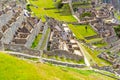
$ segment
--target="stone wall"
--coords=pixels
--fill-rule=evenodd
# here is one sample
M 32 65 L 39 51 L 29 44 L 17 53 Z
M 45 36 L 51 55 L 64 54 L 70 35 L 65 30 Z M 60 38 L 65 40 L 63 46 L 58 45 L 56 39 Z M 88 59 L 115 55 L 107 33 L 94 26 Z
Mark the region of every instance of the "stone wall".
M 8 23 L 9 20 L 13 17 L 13 13 L 11 9 L 10 12 L 9 10 L 6 14 L 2 14 L 0 17 L 0 28 L 4 25 Z
M 101 37 L 97 34 L 98 35 L 94 35 L 85 37 L 85 39 L 90 40 L 88 39 L 99 38 Z
M 9 44 L 12 40 L 15 33 L 19 27 L 20 27 L 23 20 L 23 18 L 25 18 L 23 14 L 21 14 L 17 19 L 17 21 L 11 24 L 10 27 L 11 28 L 9 28 L 3 33 L 4 37 L 0 40 L 3 42 L 7 44 Z
M 47 39 L 45 45 L 44 50 L 47 50 L 47 48 L 50 36 L 51 32 L 50 30 L 47 36 Z
M 24 59 L 22 58 L 29 59 L 38 59 L 39 61 L 40 57 L 41 56 L 34 56 L 30 55 L 17 52 L 13 52 L 7 51 L 4 53 L 9 54 L 16 57 L 20 58 Z
M 116 41 L 118 40 L 117 36 L 113 35 L 111 36 L 110 36 L 106 38 L 103 39 L 110 44 L 111 44 Z
M 30 48 L 36 36 L 39 34 L 41 26 L 42 26 L 42 22 L 40 20 L 39 23 L 36 25 L 35 26 L 32 32 L 29 36 L 25 45 L 26 47 Z
M 45 62 L 46 62 L 57 65 L 65 66 L 78 68 L 84 68 L 86 66 L 83 64 L 78 64 L 65 62 L 55 60 L 51 59 L 42 58 L 42 61 Z
M 93 28 L 96 33 L 99 34 L 98 30 L 90 23 L 89 25 Z
M 0 42 L 0 50 L 4 50 L 4 47 L 1 41 Z
M 41 56 L 41 54 L 39 50 L 36 50 L 30 49 L 22 45 L 17 45 L 13 44 L 15 45 L 11 44 L 4 44 L 5 51 L 6 50 L 17 52 L 23 53 L 35 56 Z
M 43 55 L 52 56 L 57 56 L 61 58 L 66 58 L 67 59 L 74 60 L 78 61 L 83 59 L 83 57 L 69 52 L 64 50 L 56 50 L 52 51 L 43 51 Z
M 38 49 L 39 50 L 44 40 L 46 33 L 46 32 L 48 28 L 48 24 L 46 23 L 45 23 L 43 32 L 42 33 L 42 37 L 38 44 L 37 50 Z
M 24 59 L 22 58 L 29 59 L 38 59 L 41 63 L 41 61 L 45 63 L 47 63 L 45 62 L 57 65 L 66 66 L 76 68 L 83 68 L 87 65 L 83 64 L 79 64 L 75 63 L 64 62 L 56 60 L 44 58 L 42 58 L 39 56 L 32 56 L 30 55 L 17 52 L 5 52 L 8 54 L 18 57 Z

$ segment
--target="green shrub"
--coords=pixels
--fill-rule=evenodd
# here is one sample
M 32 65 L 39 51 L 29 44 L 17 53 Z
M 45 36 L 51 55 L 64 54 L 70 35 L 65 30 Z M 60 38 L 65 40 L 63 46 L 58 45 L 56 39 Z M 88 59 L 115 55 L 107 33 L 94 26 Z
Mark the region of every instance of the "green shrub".
M 93 15 L 89 12 L 84 12 L 86 13 L 82 13 L 80 16 L 80 18 L 83 18 L 87 16 L 90 17 Z
M 116 27 L 114 27 L 114 31 L 115 30 L 117 36 L 120 38 L 120 25 Z
M 31 11 L 30 7 L 31 5 L 32 4 L 27 4 L 26 7 L 26 8 L 30 13 Z
M 61 0 L 59 2 L 58 0 L 55 4 L 55 6 L 57 9 L 61 9 L 63 6 L 63 4 Z

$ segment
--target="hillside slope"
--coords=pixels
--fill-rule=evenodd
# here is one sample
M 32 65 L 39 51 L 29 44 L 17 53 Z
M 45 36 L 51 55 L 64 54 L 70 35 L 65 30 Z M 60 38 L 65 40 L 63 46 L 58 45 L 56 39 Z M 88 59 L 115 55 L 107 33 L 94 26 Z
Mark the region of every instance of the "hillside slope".
M 111 78 L 110 78 L 94 72 L 89 70 L 78 70 L 70 68 L 64 67 L 58 67 L 48 64 L 36 63 L 32 63 L 25 61 L 21 60 L 6 54 L 0 53 L 0 80 L 115 80 Z

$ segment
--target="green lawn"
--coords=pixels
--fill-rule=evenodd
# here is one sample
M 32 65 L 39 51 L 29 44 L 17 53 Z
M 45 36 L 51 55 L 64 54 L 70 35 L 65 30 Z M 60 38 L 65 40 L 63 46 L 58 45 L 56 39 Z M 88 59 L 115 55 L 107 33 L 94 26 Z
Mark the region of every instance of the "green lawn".
M 82 39 L 89 43 L 91 42 L 95 42 L 100 41 L 103 39 L 101 38 L 96 38 L 88 40 L 85 39 L 85 37 L 97 35 L 97 34 L 89 25 L 74 25 L 70 24 L 68 25 L 71 30 L 75 35 L 77 39 Z M 87 26 L 87 30 L 84 28 Z
M 37 35 L 33 43 L 32 44 L 31 48 L 33 48 L 37 47 L 38 44 L 42 36 L 41 32 L 39 35 L 38 33 L 38 37 Z
M 85 37 L 96 35 L 96 32 L 88 25 L 75 25 L 69 24 L 69 27 L 76 36 L 78 39 L 83 39 Z M 87 26 L 87 32 L 85 28 L 85 27 Z
M 96 38 L 90 39 L 88 40 L 84 38 L 87 37 L 97 35 L 97 33 L 92 29 L 90 25 L 75 25 L 70 24 L 68 25 L 72 32 L 73 32 L 77 39 L 81 39 L 87 41 L 85 42 L 90 43 L 99 42 L 103 40 L 102 38 Z M 87 30 L 84 28 L 87 26 Z
M 54 4 L 53 0 L 29 0 L 31 4 L 38 6 L 38 8 L 36 8 L 32 6 L 31 9 L 34 13 L 36 16 L 41 17 L 43 21 L 45 20 L 44 17 L 46 15 L 54 18 L 62 21 L 71 22 L 76 22 L 77 20 L 71 15 L 67 15 L 63 16 L 61 13 L 58 12 L 62 11 L 55 8 L 55 2 Z M 51 8 L 53 9 L 46 10 L 44 9 L 47 8 Z M 64 13 L 63 12 L 63 14 L 64 14 Z
M 94 72 L 95 71 L 87 70 L 81 70 L 65 67 L 59 67 L 48 64 L 36 63 L 29 62 L 21 60 L 16 58 L 3 53 L 0 53 L 0 80 L 115 80 L 111 78 Z

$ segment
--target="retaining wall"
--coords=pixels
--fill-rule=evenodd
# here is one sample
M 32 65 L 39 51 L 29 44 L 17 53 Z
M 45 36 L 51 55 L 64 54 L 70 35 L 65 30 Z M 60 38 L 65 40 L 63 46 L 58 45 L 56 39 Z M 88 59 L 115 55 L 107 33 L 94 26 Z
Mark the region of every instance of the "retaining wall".
M 55 50 L 53 51 L 43 51 L 43 55 L 52 56 L 57 56 L 61 58 L 66 58 L 67 59 L 79 61 L 83 59 L 85 57 L 77 55 L 64 50 Z
M 33 42 L 35 38 L 39 33 L 40 31 L 40 27 L 42 26 L 42 22 L 40 20 L 39 23 L 36 25 L 35 26 L 32 32 L 29 36 L 25 45 L 26 47 L 30 48 L 31 47 Z
M 15 45 L 11 44 L 4 44 L 5 51 L 6 50 L 17 52 L 23 53 L 35 56 L 41 56 L 41 54 L 39 50 L 36 50 L 30 49 L 22 45 L 17 45 L 13 44 Z
M 37 50 L 39 50 L 45 38 L 46 32 L 48 28 L 48 27 L 47 23 L 45 23 L 43 32 L 42 33 L 42 37 L 38 44 Z
M 86 66 L 83 64 L 78 64 L 65 62 L 55 60 L 43 58 L 42 61 L 47 62 L 52 64 L 65 66 L 78 68 L 84 68 Z

